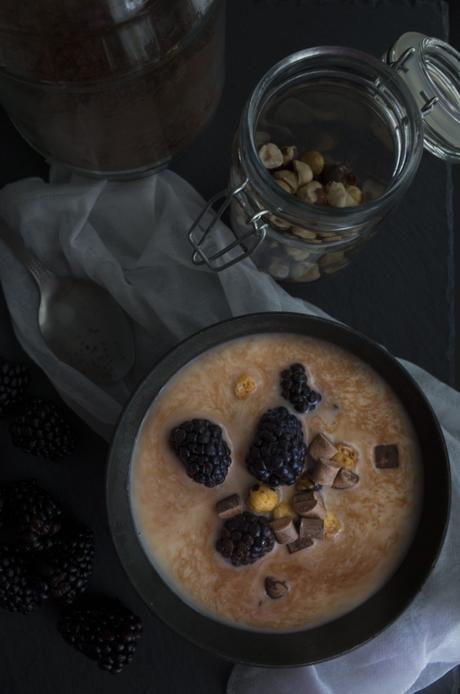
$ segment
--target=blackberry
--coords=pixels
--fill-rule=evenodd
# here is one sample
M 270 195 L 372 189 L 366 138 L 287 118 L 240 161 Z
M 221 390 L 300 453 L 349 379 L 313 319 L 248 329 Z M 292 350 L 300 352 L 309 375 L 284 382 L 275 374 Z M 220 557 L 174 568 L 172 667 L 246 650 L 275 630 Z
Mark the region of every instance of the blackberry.
M 282 397 L 291 403 L 296 411 L 300 413 L 313 412 L 321 401 L 322 398 L 320 394 L 309 387 L 305 367 L 301 364 L 295 363 L 281 373 L 281 391 Z
M 40 551 L 48 548 L 52 545 L 56 535 L 61 529 L 61 510 L 52 497 L 45 491 L 39 487 L 35 481 L 20 481 L 6 488 L 5 511 L 5 523 L 13 538 L 24 551 Z
M 83 653 L 89 658 L 96 661 L 101 669 L 114 673 L 119 673 L 133 659 L 142 630 L 142 621 L 119 602 L 115 600 L 105 599 L 103 601 L 86 599 L 67 609 L 59 623 L 58 628 L 63 638 L 77 650 Z
M 231 456 L 229 447 L 223 436 L 221 427 L 205 419 L 195 419 L 184 422 L 173 430 L 170 435 L 169 442 L 172 449 L 177 455 L 185 467 L 188 476 L 196 482 L 209 487 L 213 487 L 222 484 L 226 477 L 231 461 Z
M 28 557 L 15 548 L 5 544 L 0 546 L 0 607 L 8 611 L 28 614 L 37 609 L 48 596 L 48 588 L 46 582 L 35 576 L 31 571 Z
M 71 428 L 60 409 L 55 403 L 38 399 L 32 399 L 27 405 L 22 414 L 13 420 L 10 426 L 10 432 L 13 444 L 26 452 L 48 460 L 59 460 L 69 455 L 75 449 L 75 441 Z
M 246 457 L 246 465 L 250 473 L 260 481 L 272 487 L 277 487 L 281 485 L 292 485 L 300 475 L 303 469 L 307 449 L 304 438 L 301 422 L 284 407 L 280 407 L 267 411 L 262 417 L 258 425 L 255 438 Z
M 266 518 L 248 512 L 244 513 L 226 520 L 222 528 L 221 533 L 216 543 L 216 550 L 228 561 L 237 566 L 252 564 L 263 557 L 273 549 L 275 541 L 273 532 Z
M 26 390 L 30 381 L 29 369 L 25 365 L 19 364 L 15 364 L 0 358 L 0 416 L 3 416 L 12 410 L 18 404 L 22 401 Z
M 95 548 L 93 532 L 85 527 L 64 532 L 56 541 L 51 550 L 39 554 L 35 564 L 35 570 L 49 585 L 50 595 L 58 601 L 69 604 L 73 603 L 78 596 L 86 590 L 88 581 L 92 573 Z

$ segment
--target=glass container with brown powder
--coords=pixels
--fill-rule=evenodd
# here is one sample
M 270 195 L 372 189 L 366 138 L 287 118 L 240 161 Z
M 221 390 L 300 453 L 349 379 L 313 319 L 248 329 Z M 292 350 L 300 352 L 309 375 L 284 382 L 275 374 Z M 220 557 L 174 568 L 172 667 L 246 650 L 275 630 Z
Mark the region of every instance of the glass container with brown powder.
M 46 2 L 3 0 L 0 9 L 0 100 L 17 128 L 28 142 L 44 156 L 87 174 L 124 178 L 146 174 L 162 167 L 192 142 L 213 115 L 219 101 L 223 83 L 224 45 L 224 0 L 46 0 Z

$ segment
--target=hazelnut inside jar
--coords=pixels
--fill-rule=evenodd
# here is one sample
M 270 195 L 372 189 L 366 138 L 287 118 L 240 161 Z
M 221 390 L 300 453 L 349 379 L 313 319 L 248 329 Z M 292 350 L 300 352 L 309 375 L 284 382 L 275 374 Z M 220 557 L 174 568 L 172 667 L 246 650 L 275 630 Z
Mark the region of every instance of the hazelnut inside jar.
M 279 281 L 312 282 L 347 267 L 354 252 L 374 233 L 379 223 L 404 196 L 418 169 L 424 147 L 450 161 L 460 161 L 460 55 L 449 46 L 419 34 L 404 35 L 386 55 L 388 64 L 367 54 L 340 46 L 309 49 L 290 56 L 276 65 L 261 79 L 246 105 L 235 142 L 229 188 L 224 205 L 230 205 L 232 227 L 237 241 L 209 257 L 203 246 L 203 238 L 209 238 L 210 226 L 204 235 L 195 236 L 192 228 L 189 238 L 195 248 L 194 262 L 204 263 L 218 272 L 249 255 L 260 270 L 267 272 Z M 451 101 L 447 104 L 446 81 L 439 78 L 440 66 L 449 65 L 449 80 L 456 80 Z M 422 90 L 428 96 L 422 102 L 414 96 Z M 428 97 L 441 84 L 437 98 Z M 433 53 L 441 53 L 442 59 L 434 61 Z M 446 129 L 446 119 L 450 113 L 450 128 Z

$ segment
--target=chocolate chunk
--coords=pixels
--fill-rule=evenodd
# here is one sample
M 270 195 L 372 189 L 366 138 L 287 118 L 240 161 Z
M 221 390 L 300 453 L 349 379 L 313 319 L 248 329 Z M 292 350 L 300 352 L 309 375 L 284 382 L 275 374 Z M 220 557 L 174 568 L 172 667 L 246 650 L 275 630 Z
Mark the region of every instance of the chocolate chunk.
M 297 531 L 291 518 L 286 517 L 272 521 L 270 525 L 275 535 L 276 539 L 279 544 L 287 544 L 292 542 L 296 540 L 298 536 Z
M 339 468 L 333 465 L 329 465 L 327 460 L 320 460 L 315 463 L 311 470 L 309 470 L 309 475 L 313 481 L 323 486 L 333 486 L 336 477 L 339 470 Z
M 276 600 L 282 598 L 288 593 L 289 589 L 289 583 L 286 581 L 279 580 L 273 577 L 269 576 L 265 578 L 264 584 L 267 595 L 272 599 Z
M 315 437 L 311 443 L 309 448 L 309 452 L 310 456 L 316 460 L 322 459 L 327 460 L 331 459 L 337 453 L 337 449 L 332 443 L 324 434 L 320 433 Z
M 374 450 L 375 466 L 380 469 L 396 468 L 399 467 L 399 453 L 398 446 L 393 444 L 389 444 L 376 446 Z
M 336 489 L 347 489 L 355 486 L 359 481 L 359 475 L 358 475 L 352 471 L 345 468 L 341 468 L 338 473 L 334 481 L 333 487 Z
M 324 518 L 326 511 L 322 496 L 317 492 L 297 492 L 292 499 L 292 505 L 297 514 L 302 517 L 319 518 Z
M 311 510 L 316 506 L 317 502 L 312 491 L 304 491 L 302 492 L 296 492 L 293 497 L 291 503 L 294 510 L 298 515 L 303 516 Z
M 287 545 L 288 550 L 290 554 L 298 552 L 309 547 L 313 545 L 313 541 L 310 537 L 305 535 L 306 536 L 301 536 L 295 541 Z
M 301 538 L 306 536 L 312 539 L 322 539 L 324 534 L 324 523 L 323 519 L 317 518 L 302 518 L 300 523 L 299 532 L 299 537 Z
M 227 519 L 232 517 L 241 513 L 243 509 L 242 503 L 239 494 L 234 494 L 217 502 L 216 507 L 216 511 L 219 517 L 223 519 Z

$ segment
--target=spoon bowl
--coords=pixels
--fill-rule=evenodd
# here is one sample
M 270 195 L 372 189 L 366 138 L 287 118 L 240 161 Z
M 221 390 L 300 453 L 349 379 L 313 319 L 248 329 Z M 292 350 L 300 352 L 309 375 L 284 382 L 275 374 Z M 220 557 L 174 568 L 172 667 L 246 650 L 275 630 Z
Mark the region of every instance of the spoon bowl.
M 107 385 L 120 380 L 130 371 L 134 362 L 134 350 L 132 330 L 126 314 L 107 291 L 93 282 L 68 278 L 53 278 L 47 282 L 41 295 L 39 311 L 39 325 L 43 336 L 49 347 L 60 360 L 72 366 L 84 374 L 90 379 L 102 385 Z
M 25 247 L 20 236 L 12 231 L 4 222 L 0 220 L 0 235 L 12 252 L 25 266 L 34 278 L 40 291 L 40 299 L 38 317 L 39 328 L 47 345 L 57 358 L 76 369 L 93 381 L 101 385 L 108 385 L 124 378 L 134 365 L 135 359 L 134 338 L 131 324 L 125 312 L 108 292 L 93 281 L 67 277 L 58 277 L 49 270 L 31 253 Z

